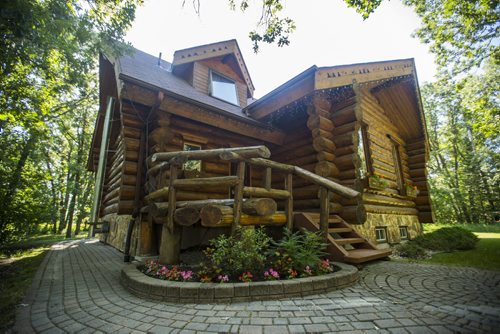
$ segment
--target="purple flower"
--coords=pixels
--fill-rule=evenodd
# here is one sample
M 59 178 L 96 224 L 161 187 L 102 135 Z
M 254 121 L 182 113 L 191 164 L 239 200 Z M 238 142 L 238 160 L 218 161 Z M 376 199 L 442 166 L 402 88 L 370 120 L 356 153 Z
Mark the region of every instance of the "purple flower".
M 219 275 L 217 279 L 220 283 L 226 283 L 230 280 L 229 279 L 228 275 Z

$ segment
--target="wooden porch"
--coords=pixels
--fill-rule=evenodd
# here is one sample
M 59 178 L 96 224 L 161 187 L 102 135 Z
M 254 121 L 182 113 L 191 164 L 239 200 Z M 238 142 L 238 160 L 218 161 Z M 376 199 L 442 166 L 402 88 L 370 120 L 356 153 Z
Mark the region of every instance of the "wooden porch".
M 297 166 L 275 162 L 268 159 L 271 154 L 268 148 L 264 146 L 243 147 L 188 151 L 163 152 L 156 153 L 148 158 L 148 169 L 146 175 L 146 183 L 150 189 L 145 197 L 145 205 L 141 210 L 141 215 L 162 226 L 159 254 L 161 263 L 179 263 L 181 236 L 181 228 L 199 223 L 205 228 L 230 227 L 233 232 L 239 226 L 264 225 L 285 226 L 290 229 L 302 228 L 312 231 L 321 231 L 327 245 L 327 250 L 332 260 L 354 263 L 360 263 L 388 256 L 391 250 L 378 250 L 374 245 L 354 231 L 349 224 L 331 210 L 331 199 L 334 193 L 346 199 L 358 199 L 361 193 Z M 232 175 L 211 177 L 179 178 L 180 172 L 188 161 L 215 161 L 237 164 Z M 304 183 L 319 186 L 319 210 L 303 208 L 299 211 L 294 211 L 293 187 L 293 177 L 300 178 L 302 187 Z M 259 187 L 252 186 L 251 177 L 245 171 L 249 167 L 261 170 L 262 179 Z M 225 190 L 227 195 L 221 195 L 221 189 Z

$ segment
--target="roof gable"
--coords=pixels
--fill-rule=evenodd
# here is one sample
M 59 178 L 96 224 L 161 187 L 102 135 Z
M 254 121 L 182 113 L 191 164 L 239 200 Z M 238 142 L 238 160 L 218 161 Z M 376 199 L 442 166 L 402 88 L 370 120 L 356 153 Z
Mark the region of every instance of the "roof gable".
M 218 57 L 222 57 L 223 62 L 230 61 L 236 65 L 239 73 L 247 85 L 250 95 L 252 95 L 255 89 L 238 45 L 237 40 L 231 40 L 208 44 L 175 51 L 174 58 L 172 63 L 173 67 L 173 71 L 175 71 L 175 67 L 186 64 Z

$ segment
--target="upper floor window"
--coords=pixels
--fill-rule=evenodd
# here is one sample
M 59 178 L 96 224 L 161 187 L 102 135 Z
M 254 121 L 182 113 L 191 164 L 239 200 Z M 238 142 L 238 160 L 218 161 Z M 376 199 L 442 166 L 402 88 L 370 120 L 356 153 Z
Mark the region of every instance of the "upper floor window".
M 239 105 L 238 101 L 238 97 L 236 83 L 232 80 L 213 71 L 210 71 L 210 95 L 235 105 Z
M 367 130 L 367 126 L 362 123 L 358 131 L 358 142 L 357 153 L 359 161 L 360 161 L 359 170 L 358 170 L 360 178 L 365 178 L 371 175 L 372 170 L 371 166 L 371 162 L 368 145 Z
M 406 195 L 406 189 L 404 181 L 404 176 L 400 150 L 401 150 L 400 144 L 389 135 L 388 134 L 388 138 L 390 138 L 392 142 L 392 152 L 395 168 L 396 178 L 398 189 L 401 195 Z

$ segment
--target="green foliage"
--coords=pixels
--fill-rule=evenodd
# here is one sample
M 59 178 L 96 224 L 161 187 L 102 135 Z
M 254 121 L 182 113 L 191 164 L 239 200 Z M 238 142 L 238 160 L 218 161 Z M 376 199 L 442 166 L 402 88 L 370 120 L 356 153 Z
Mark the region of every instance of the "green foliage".
M 229 275 L 230 279 L 235 279 L 244 272 L 260 273 L 264 272 L 266 259 L 266 254 L 271 241 L 263 229 L 259 228 L 252 229 L 248 228 L 241 228 L 236 231 L 236 236 L 230 236 L 222 235 L 210 241 L 210 247 L 205 250 L 206 262 L 202 265 L 204 266 L 203 273 L 213 277 L 220 275 Z
M 423 248 L 438 251 L 444 251 L 467 250 L 474 249 L 478 241 L 478 237 L 471 232 L 459 227 L 449 227 L 445 228 L 442 228 L 433 232 L 419 236 L 412 241 Z
M 276 242 L 273 242 L 273 248 L 271 255 L 274 259 L 274 266 L 280 272 L 287 272 L 292 269 L 299 271 L 303 271 L 308 266 L 312 268 L 317 266 L 317 264 L 321 262 L 321 257 L 325 255 L 324 249 L 326 248 L 326 245 L 319 234 L 308 231 L 293 232 L 287 229 L 286 228 L 282 239 Z
M 492 239 L 480 239 L 475 249 L 463 251 L 447 253 L 441 253 L 435 254 L 429 259 L 425 260 L 426 263 L 450 265 L 452 266 L 473 267 L 481 269 L 495 270 L 500 271 L 500 238 L 494 238 Z
M 402 257 L 413 259 L 422 259 L 426 257 L 427 255 L 427 251 L 422 247 L 416 243 L 412 241 L 410 241 L 401 244 L 395 247 L 396 254 Z
M 0 27 L 0 200 L 2 207 L 0 214 L 0 244 L 20 239 L 42 230 L 61 231 L 76 221 L 77 229 L 88 214 L 92 175 L 85 170 L 84 164 L 90 143 L 94 116 L 98 105 L 96 68 L 99 50 L 105 50 L 113 55 L 127 50 L 121 42 L 123 35 L 133 20 L 136 6 L 143 0 L 87 0 L 13 0 L 2 2 Z
M 499 190 L 500 143 L 497 135 L 500 131 L 500 117 L 498 81 L 500 77 L 500 66 L 488 62 L 484 72 L 473 75 L 468 75 L 459 80 L 444 80 L 423 86 L 422 92 L 431 152 L 428 166 L 430 179 L 431 194 L 438 223 L 465 223 L 472 224 L 494 222 L 494 212 L 498 211 L 500 203 L 500 194 Z

